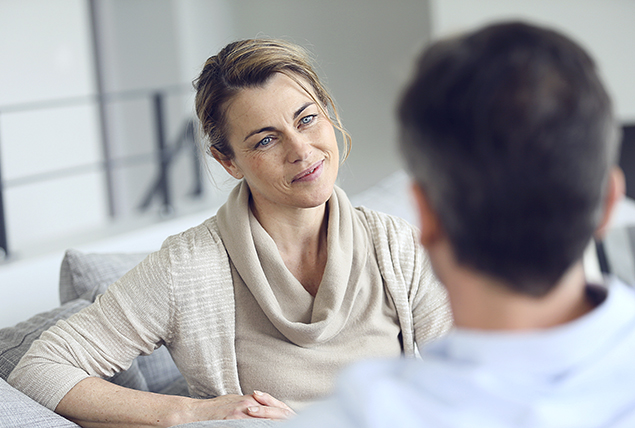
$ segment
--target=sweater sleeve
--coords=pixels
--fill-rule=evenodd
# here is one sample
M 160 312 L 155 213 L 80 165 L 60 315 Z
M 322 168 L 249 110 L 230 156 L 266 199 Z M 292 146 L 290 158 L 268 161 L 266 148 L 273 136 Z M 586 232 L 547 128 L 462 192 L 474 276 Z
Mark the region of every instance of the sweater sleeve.
M 391 250 L 394 254 L 393 258 L 400 261 L 394 264 L 394 269 L 400 269 L 399 275 L 407 288 L 408 300 L 412 317 L 415 344 L 420 348 L 431 341 L 445 334 L 451 327 L 453 322 L 447 292 L 434 273 L 427 253 L 419 242 L 419 233 L 417 229 L 402 219 L 388 216 L 387 225 L 389 236 L 392 242 Z
M 447 291 L 435 276 L 428 255 L 419 243 L 415 233 L 414 261 L 412 274 L 411 291 L 409 299 L 413 316 L 414 331 L 416 344 L 420 348 L 431 341 L 447 333 L 452 326 L 453 322 Z
M 445 334 L 451 327 L 453 322 L 447 293 L 434 274 L 427 254 L 419 242 L 418 230 L 403 219 L 363 208 L 360 208 L 368 220 L 380 267 L 388 289 L 395 303 L 402 328 L 402 333 L 406 356 L 416 352 L 414 344 L 420 347 L 432 340 Z
M 170 324 L 173 312 L 168 248 L 164 246 L 160 251 L 152 254 L 111 286 L 88 307 L 67 319 L 59 322 L 41 335 L 33 344 L 10 375 L 9 383 L 49 409 L 54 410 L 62 399 L 78 382 L 88 377 L 111 377 L 116 373 L 129 368 L 135 358 L 141 354 L 146 355 L 170 339 Z

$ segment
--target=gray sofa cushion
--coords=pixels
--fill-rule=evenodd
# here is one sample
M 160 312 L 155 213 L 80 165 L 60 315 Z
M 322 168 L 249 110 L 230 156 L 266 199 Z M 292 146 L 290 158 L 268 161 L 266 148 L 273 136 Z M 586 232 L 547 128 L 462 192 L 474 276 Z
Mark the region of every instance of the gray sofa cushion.
M 0 329 L 0 426 L 13 427 L 57 428 L 78 427 L 79 426 L 56 414 L 7 384 L 5 380 L 19 361 L 24 353 L 29 349 L 33 341 L 39 338 L 40 334 L 61 319 L 65 319 L 89 305 L 89 301 L 78 299 L 66 303 L 61 306 L 50 311 L 38 314 L 25 321 L 18 323 L 17 326 Z
M 102 294 L 108 286 L 117 280 L 144 259 L 148 255 L 139 253 L 119 254 L 88 254 L 72 249 L 68 249 L 63 259 L 60 271 L 60 282 L 59 286 L 60 302 L 63 304 L 71 300 L 82 298 L 93 302 L 97 294 Z
M 78 428 L 78 425 L 60 416 L 26 396 L 6 383 L 7 382 L 0 378 L 0 426 L 4 427 L 21 428 Z
M 50 311 L 38 314 L 25 321 L 21 322 L 15 326 L 0 329 L 0 378 L 6 380 L 9 375 L 24 354 L 30 347 L 32 343 L 41 335 L 41 333 L 53 325 L 59 320 L 67 318 L 90 304 L 90 302 L 81 299 L 77 299 L 66 303 L 63 305 Z

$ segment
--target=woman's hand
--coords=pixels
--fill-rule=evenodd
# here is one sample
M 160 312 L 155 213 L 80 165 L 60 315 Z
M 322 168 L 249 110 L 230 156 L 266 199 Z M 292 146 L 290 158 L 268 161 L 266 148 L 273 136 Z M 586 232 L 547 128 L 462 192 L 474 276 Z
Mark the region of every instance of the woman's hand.
M 155 426 L 168 427 L 184 423 L 218 419 L 260 418 L 277 419 L 286 419 L 295 414 L 286 404 L 265 393 L 256 392 L 252 395 L 230 395 L 220 396 L 213 399 L 198 399 L 158 394 L 130 389 L 119 386 L 100 378 L 90 377 L 81 381 L 70 390 L 57 406 L 56 412 L 76 422 L 83 427 L 128 426 L 134 427 L 143 426 Z
M 206 420 L 233 419 L 258 418 L 274 419 L 281 420 L 286 419 L 295 414 L 293 410 L 284 403 L 268 394 L 256 390 L 253 395 L 226 395 L 207 400 L 197 400 L 195 412 L 198 417 L 202 417 Z

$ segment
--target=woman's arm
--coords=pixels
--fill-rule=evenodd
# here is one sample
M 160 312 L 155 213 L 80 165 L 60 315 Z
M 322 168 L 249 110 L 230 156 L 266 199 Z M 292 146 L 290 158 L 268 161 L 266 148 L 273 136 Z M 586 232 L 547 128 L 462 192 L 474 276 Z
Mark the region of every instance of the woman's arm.
M 59 403 L 55 411 L 84 427 L 124 426 L 129 427 L 146 427 L 151 426 L 166 427 L 189 422 L 220 419 L 266 418 L 271 419 L 286 419 L 294 413 L 288 406 L 267 394 L 258 392 L 251 395 L 227 395 L 211 399 L 203 400 L 138 391 L 118 386 L 100 378 L 91 377 L 81 381 L 68 392 Z
M 52 410 L 56 408 L 62 398 L 79 382 L 89 377 L 109 378 L 118 372 L 128 369 L 135 358 L 141 354 L 149 354 L 169 338 L 171 310 L 168 280 L 158 276 L 166 270 L 152 269 L 153 265 L 160 265 L 160 260 L 156 255 L 152 255 L 110 287 L 89 306 L 65 320 L 60 321 L 42 334 L 32 345 L 9 376 L 9 383 L 36 401 Z M 151 283 L 153 287 L 140 287 L 141 283 Z

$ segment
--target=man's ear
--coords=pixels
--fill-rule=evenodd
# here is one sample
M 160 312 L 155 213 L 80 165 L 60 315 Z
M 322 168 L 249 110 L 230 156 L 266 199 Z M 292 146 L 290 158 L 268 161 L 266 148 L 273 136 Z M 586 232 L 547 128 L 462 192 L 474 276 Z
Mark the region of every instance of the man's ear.
M 607 190 L 605 198 L 603 215 L 595 233 L 595 239 L 602 239 L 605 235 L 607 231 L 611 217 L 618 203 L 623 197 L 625 193 L 625 180 L 623 172 L 617 165 L 610 172 L 607 186 Z
M 420 185 L 413 181 L 411 185 L 411 190 L 414 196 L 419 219 L 420 239 L 421 244 L 426 248 L 429 248 L 433 244 L 441 237 L 442 233 L 441 225 L 437 213 L 433 210 L 426 192 Z
M 233 177 L 237 179 L 241 179 L 245 176 L 240 170 L 232 158 L 225 156 L 214 147 L 210 147 L 210 152 L 216 161 Z

